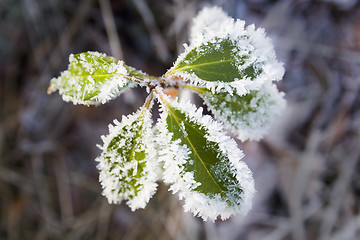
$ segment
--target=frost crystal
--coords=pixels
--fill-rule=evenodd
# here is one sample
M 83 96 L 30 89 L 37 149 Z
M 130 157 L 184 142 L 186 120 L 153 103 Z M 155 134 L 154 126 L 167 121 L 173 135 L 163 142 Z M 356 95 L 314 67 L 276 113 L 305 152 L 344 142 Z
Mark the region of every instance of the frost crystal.
M 193 20 L 193 23 L 190 30 L 190 43 L 194 43 L 198 41 L 202 41 L 202 40 L 207 33 L 207 32 L 212 31 L 218 31 L 222 26 L 223 22 L 231 20 L 231 18 L 219 7 L 215 6 L 211 8 L 205 8 L 201 11 L 198 14 Z
M 71 54 L 69 58 L 69 62 L 68 70 L 62 72 L 60 77 L 52 79 L 48 91 L 50 93 L 59 90 L 59 92 L 62 96 L 64 101 L 68 102 L 70 101 L 75 104 L 94 105 L 102 104 L 117 97 L 125 89 L 134 85 L 129 79 L 127 67 L 123 61 L 119 61 L 102 53 L 94 52 L 88 52 L 75 55 Z
M 213 113 L 216 119 L 224 122 L 226 128 L 234 132 L 239 139 L 243 141 L 248 140 L 260 140 L 264 134 L 268 131 L 273 122 L 280 114 L 284 110 L 286 103 L 283 97 L 284 93 L 278 91 L 277 87 L 273 84 L 267 83 L 262 86 L 260 90 L 252 90 L 249 94 L 242 96 L 235 94 L 231 95 L 226 92 L 222 92 L 214 94 L 205 89 L 199 89 L 197 90 L 204 100 L 205 103 Z
M 182 78 L 192 85 L 205 87 L 209 89 L 214 93 L 223 90 L 230 91 L 234 88 L 239 96 L 247 93 L 251 90 L 258 90 L 266 82 L 270 82 L 276 80 L 281 80 L 284 73 L 284 69 L 281 63 L 277 61 L 271 40 L 265 35 L 265 31 L 260 28 L 256 30 L 253 24 L 245 28 L 245 22 L 240 20 L 235 20 L 229 17 L 218 7 L 203 9 L 195 19 L 191 31 L 191 41 L 189 46 L 185 46 L 185 52 L 180 54 L 173 67 L 165 74 L 165 78 L 169 79 L 176 78 Z
M 184 210 L 193 212 L 192 213 L 201 217 L 205 220 L 209 219 L 215 221 L 219 215 L 224 220 L 237 213 L 244 215 L 250 210 L 253 196 L 255 191 L 252 173 L 244 162 L 240 161 L 243 156 L 242 152 L 237 146 L 234 140 L 225 135 L 222 126 L 218 123 L 212 120 L 210 116 L 202 116 L 202 108 L 198 109 L 190 102 L 184 103 L 179 103 L 162 94 L 159 89 L 157 96 L 161 104 L 162 111 L 160 119 L 157 124 L 158 135 L 156 140 L 159 145 L 159 160 L 164 162 L 164 174 L 163 178 L 165 182 L 170 184 L 170 190 L 174 193 L 179 193 L 179 199 L 185 199 Z M 187 136 L 181 133 L 186 130 Z
M 104 144 L 100 147 L 103 152 L 96 160 L 99 163 L 97 167 L 100 171 L 99 180 L 103 188 L 103 195 L 107 197 L 109 203 L 119 203 L 123 200 L 126 200 L 128 204 L 133 211 L 138 208 L 144 208 L 156 190 L 160 167 L 156 158 L 156 154 L 151 127 L 151 117 L 150 110 L 143 107 L 133 114 L 128 116 L 123 116 L 121 123 L 115 120 L 113 125 L 109 124 L 109 134 L 102 137 Z
M 280 80 L 285 72 L 282 63 L 277 61 L 271 40 L 265 34 L 263 29 L 255 29 L 254 25 L 245 26 L 245 22 L 231 18 L 218 7 L 203 9 L 194 20 L 191 28 L 189 45 L 185 45 L 185 52 L 179 55 L 173 66 L 161 77 L 153 77 L 124 64 L 124 62 L 97 52 L 86 52 L 70 56 L 68 70 L 62 72 L 60 76 L 51 80 L 48 92 L 59 91 L 65 101 L 70 101 L 75 104 L 94 105 L 102 104 L 116 97 L 125 90 L 137 84 L 145 88 L 150 94 L 144 105 L 137 112 L 123 117 L 121 123 L 114 119 L 114 124 L 109 126 L 109 134 L 102 137 L 103 145 L 99 147 L 103 152 L 96 158 L 99 178 L 104 193 L 109 203 L 119 203 L 124 200 L 132 210 L 145 207 L 156 190 L 157 182 L 161 175 L 164 182 L 170 184 L 170 190 L 184 200 L 184 209 L 206 220 L 226 219 L 238 213 L 244 216 L 250 210 L 255 191 L 252 173 L 246 164 L 241 160 L 244 155 L 233 139 L 226 135 L 224 128 L 230 129 L 243 141 L 248 139 L 259 140 L 285 105 L 283 95 L 272 82 Z M 197 108 L 187 100 L 179 102 L 164 94 L 163 88 L 179 90 L 196 91 L 203 99 L 219 122 L 214 121 L 209 115 L 203 115 L 202 108 Z M 151 110 L 154 94 L 160 103 L 160 118 L 153 128 Z

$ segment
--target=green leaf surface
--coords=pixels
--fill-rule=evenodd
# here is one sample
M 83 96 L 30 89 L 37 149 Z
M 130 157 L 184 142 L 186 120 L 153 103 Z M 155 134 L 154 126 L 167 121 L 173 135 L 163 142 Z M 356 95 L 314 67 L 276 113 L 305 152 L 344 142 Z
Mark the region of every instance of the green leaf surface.
M 115 121 L 115 126 L 109 125 L 109 135 L 103 137 L 104 144 L 101 148 L 103 151 L 101 155 L 97 160 L 99 163 L 98 167 L 100 171 L 100 181 L 104 190 L 103 193 L 108 199 L 109 203 L 119 203 L 123 200 L 127 200 L 128 205 L 134 210 L 138 208 L 144 208 L 152 195 L 155 192 L 158 168 L 158 163 L 155 159 L 154 145 L 152 141 L 151 122 L 150 114 L 148 109 L 144 108 L 134 114 L 123 118 L 121 123 Z
M 76 104 L 95 105 L 106 102 L 118 96 L 122 91 L 135 84 L 131 79 L 138 78 L 144 78 L 146 75 L 135 69 L 124 64 L 123 62 L 116 59 L 97 52 L 87 52 L 74 55 L 70 55 L 68 70 L 64 71 L 58 78 L 53 78 L 50 83 L 49 92 L 59 91 L 65 101 L 70 101 Z
M 165 74 L 163 78 L 169 81 L 182 79 L 193 86 L 204 87 L 209 89 L 213 92 L 218 92 L 224 90 L 230 92 L 231 89 L 241 95 L 251 90 L 257 90 L 265 83 L 281 79 L 284 73 L 284 69 L 281 63 L 277 61 L 273 45 L 271 41 L 266 35 L 264 30 L 260 28 L 256 29 L 254 25 L 245 26 L 245 22 L 238 19 L 235 20 L 228 16 L 219 8 L 215 7 L 211 8 L 204 8 L 195 19 L 191 28 L 191 40 L 189 46 L 185 45 L 185 51 L 178 57 L 173 66 Z
M 237 40 L 232 40 L 229 38 L 216 38 L 211 41 L 206 42 L 192 49 L 178 60 L 173 67 L 166 74 L 167 76 L 176 75 L 181 75 L 182 72 L 188 74 L 194 74 L 201 80 L 213 82 L 231 82 L 242 79 L 255 79 L 262 72 L 262 68 L 257 68 L 254 64 L 241 68 L 245 64 L 251 54 L 250 49 L 245 51 L 239 48 Z
M 221 91 L 223 92 L 214 93 L 206 88 L 194 87 L 188 87 L 197 92 L 203 98 L 205 103 L 215 116 L 217 120 L 223 121 L 225 123 L 225 127 L 235 133 L 239 139 L 243 141 L 248 140 L 258 140 L 265 134 L 275 118 L 278 116 L 285 106 L 285 102 L 283 98 L 283 93 L 279 92 L 274 84 L 265 84 L 258 90 L 251 91 L 247 94 L 240 96 L 234 92 L 231 96 L 228 92 Z
M 194 106 L 190 104 L 181 105 L 163 96 L 160 96 L 165 111 L 162 117 L 165 127 L 163 131 L 168 133 L 171 137 L 168 144 L 171 149 L 177 149 L 173 154 L 173 161 L 169 155 L 165 157 L 165 168 L 164 181 L 174 184 L 172 187 L 175 192 L 180 190 L 180 196 L 184 196 L 186 203 L 185 209 L 191 210 L 194 214 L 198 214 L 205 219 L 209 218 L 214 220 L 219 215 L 223 218 L 227 218 L 239 209 L 242 204 L 244 191 L 242 184 L 239 180 L 239 161 L 243 156 L 241 151 L 237 147 L 234 141 L 226 136 L 222 130 L 221 126 L 211 120 L 210 116 L 202 116 L 200 112 L 196 110 Z M 202 207 L 197 204 L 198 198 L 203 199 Z M 249 175 L 249 171 L 245 171 L 244 175 Z M 178 171 L 168 170 L 166 169 L 178 169 Z
M 184 146 L 189 150 L 189 160 L 184 165 L 183 172 L 193 172 L 195 181 L 202 184 L 193 190 L 202 193 L 210 197 L 219 194 L 223 200 L 228 202 L 229 205 L 236 204 L 232 201 L 237 199 L 228 198 L 227 194 L 228 188 L 227 190 L 228 185 L 236 185 L 238 180 L 230 174 L 225 172 L 220 173 L 216 170 L 225 169 L 231 169 L 229 160 L 228 160 L 226 155 L 223 154 L 219 148 L 218 143 L 209 141 L 206 137 L 207 132 L 205 128 L 198 123 L 191 121 L 189 117 L 184 113 L 173 107 L 169 107 L 169 114 L 167 118 L 168 129 L 171 134 L 173 132 L 172 141 L 180 140 L 180 144 Z M 240 198 L 242 190 L 239 187 L 238 192 Z

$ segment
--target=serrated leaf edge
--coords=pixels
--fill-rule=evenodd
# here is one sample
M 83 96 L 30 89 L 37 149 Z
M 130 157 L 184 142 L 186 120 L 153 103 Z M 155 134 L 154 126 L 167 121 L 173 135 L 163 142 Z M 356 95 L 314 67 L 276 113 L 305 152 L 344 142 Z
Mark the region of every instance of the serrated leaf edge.
M 237 146 L 234 140 L 226 135 L 221 124 L 212 120 L 210 116 L 202 116 L 202 108 L 197 109 L 191 102 L 183 102 L 179 103 L 169 98 L 158 90 L 157 97 L 162 98 L 161 102 L 165 101 L 183 112 L 187 113 L 192 119 L 208 129 L 209 132 L 207 136 L 208 140 L 219 144 L 220 150 L 227 155 L 236 173 L 236 177 L 243 190 L 241 204 L 237 206 L 233 206 L 229 207 L 227 203 L 221 200 L 220 196 L 213 198 L 209 198 L 204 194 L 192 190 L 202 183 L 197 183 L 194 179 L 192 173 L 187 173 L 186 177 L 182 178 L 180 173 L 182 169 L 179 165 L 188 159 L 187 150 L 176 141 L 171 141 L 172 134 L 167 129 L 166 119 L 168 114 L 168 109 L 164 103 L 161 103 L 161 111 L 160 118 L 156 126 L 158 130 L 159 134 L 156 138 L 157 143 L 161 146 L 168 146 L 159 151 L 159 160 L 164 162 L 164 169 L 163 178 L 164 182 L 170 184 L 170 190 L 174 193 L 178 193 L 180 199 L 185 199 L 184 209 L 187 213 L 189 211 L 201 217 L 205 220 L 209 219 L 213 221 L 219 216 L 224 220 L 237 213 L 241 215 L 246 215 L 251 208 L 252 204 L 252 200 L 255 193 L 254 182 L 251 171 L 245 163 L 240 159 L 244 156 L 242 151 Z
M 214 93 L 223 90 L 231 92 L 234 88 L 240 96 L 252 90 L 257 90 L 261 87 L 263 83 L 271 81 L 277 81 L 281 80 L 284 74 L 284 69 L 283 64 L 277 61 L 275 53 L 271 39 L 266 36 L 264 29 L 260 28 L 256 29 L 254 25 L 250 25 L 245 28 L 245 22 L 238 19 L 235 22 L 231 17 L 222 19 L 224 20 L 220 27 L 213 29 L 210 27 L 206 28 L 203 34 L 199 35 L 199 37 L 193 37 L 193 42 L 191 42 L 189 46 L 185 44 L 185 51 L 179 55 L 173 66 L 164 74 L 163 78 L 167 79 L 176 78 L 181 78 L 188 82 L 191 85 L 208 88 Z M 219 81 L 213 82 L 200 79 L 195 73 L 189 73 L 181 71 L 181 69 L 176 69 L 176 65 L 180 63 L 187 55 L 192 50 L 216 39 L 226 39 L 228 38 L 234 41 L 244 36 L 248 36 L 248 48 L 252 49 L 251 57 L 247 61 L 265 61 L 265 63 L 262 67 L 263 71 L 253 80 L 245 78 L 241 79 L 236 79 L 232 82 L 223 82 Z
M 188 87 L 198 93 L 208 108 L 212 113 L 217 120 L 223 122 L 226 129 L 235 134 L 235 136 L 243 142 L 248 140 L 253 141 L 251 140 L 257 141 L 261 139 L 269 130 L 273 124 L 275 120 L 279 117 L 284 110 L 286 106 L 286 102 L 284 98 L 285 94 L 277 89 L 276 85 L 272 83 L 265 83 L 259 90 L 259 96 L 257 96 L 256 100 L 262 97 L 263 95 L 268 94 L 270 95 L 270 99 L 266 102 L 265 106 L 263 105 L 258 108 L 257 112 L 252 112 L 248 113 L 246 117 L 248 125 L 242 119 L 234 120 L 230 123 L 227 119 L 228 115 L 224 116 L 223 114 L 220 114 L 219 109 L 214 106 L 205 98 L 201 94 L 201 88 Z M 232 113 L 231 111 L 230 116 L 234 117 L 233 111 Z
M 221 29 L 223 26 L 223 22 L 227 21 L 231 21 L 232 18 L 227 15 L 220 7 L 216 6 L 211 6 L 213 7 L 204 7 L 197 15 L 192 21 L 192 23 L 190 29 L 190 44 L 193 44 L 198 41 L 203 41 L 204 36 L 203 35 L 208 33 L 210 28 L 212 33 L 213 32 L 222 31 Z
M 137 112 L 127 116 L 123 116 L 121 122 L 114 120 L 114 125 L 109 124 L 109 134 L 101 137 L 103 141 L 103 145 L 98 147 L 104 152 L 113 138 L 117 136 L 124 126 L 128 125 L 140 117 L 144 117 L 144 127 L 146 137 L 143 139 L 147 152 L 146 164 L 143 170 L 145 173 L 141 180 L 144 185 L 143 189 L 141 189 L 133 199 L 130 199 L 125 196 L 120 196 L 113 193 L 111 190 L 117 187 L 112 185 L 119 180 L 106 172 L 109 167 L 104 159 L 102 154 L 94 160 L 98 163 L 97 167 L 100 171 L 99 180 L 103 188 L 103 195 L 107 198 L 109 203 L 119 203 L 124 200 L 131 209 L 133 211 L 139 208 L 144 208 L 156 191 L 157 187 L 157 180 L 159 179 L 161 170 L 159 162 L 156 158 L 157 154 L 153 138 L 151 123 L 151 114 L 149 109 L 145 107 L 141 107 Z
M 73 62 L 77 61 L 74 54 L 70 54 L 69 59 L 68 69 L 62 72 L 59 77 L 52 78 L 48 90 L 48 94 L 49 94 L 58 90 L 62 98 L 66 102 L 71 102 L 75 105 L 80 104 L 89 106 L 90 105 L 98 105 L 103 104 L 119 96 L 123 91 L 133 87 L 137 85 L 128 74 L 125 63 L 121 60 L 115 60 L 118 62 L 110 64 L 106 62 L 103 63 L 109 65 L 110 72 L 108 74 L 96 75 L 99 76 L 108 76 L 109 78 L 99 89 L 99 94 L 93 97 L 88 100 L 82 100 L 80 95 L 76 96 L 71 96 L 66 94 L 68 90 L 62 83 L 62 77 L 70 77 L 64 75 L 71 75 L 70 68 Z M 107 57 L 106 54 L 101 53 L 94 51 L 89 51 L 85 52 L 99 59 L 99 61 L 102 60 L 101 57 Z M 83 78 L 83 76 L 70 76 L 73 78 Z M 85 94 L 87 85 L 86 85 L 84 90 L 82 90 L 82 94 Z M 91 80 L 94 76 L 89 75 Z M 85 68 L 87 67 L 83 66 Z

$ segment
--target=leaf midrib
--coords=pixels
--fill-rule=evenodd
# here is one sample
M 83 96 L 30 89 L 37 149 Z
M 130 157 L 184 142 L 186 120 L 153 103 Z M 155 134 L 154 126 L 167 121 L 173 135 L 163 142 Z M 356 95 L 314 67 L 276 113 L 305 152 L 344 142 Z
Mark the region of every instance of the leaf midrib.
M 80 76 L 84 78 L 85 78 L 89 76 L 93 77 L 94 78 L 106 77 L 119 76 L 126 78 L 127 77 L 123 74 L 114 73 L 110 74 L 81 74 L 76 76 Z
M 134 156 L 134 160 L 138 162 L 136 165 L 136 175 L 134 175 L 132 176 L 138 178 L 140 177 L 139 175 L 140 173 L 138 171 L 139 166 L 139 162 L 135 157 L 135 148 L 137 145 L 138 144 L 137 139 L 139 138 L 141 130 L 141 128 L 139 125 L 139 130 L 138 128 L 136 134 L 134 138 L 134 143 L 130 151 L 129 156 L 130 161 L 132 161 L 132 156 Z M 139 120 L 142 118 L 137 119 Z
M 215 180 L 210 172 L 206 166 L 204 162 L 196 150 L 196 149 L 193 145 L 188 137 L 189 136 L 184 136 L 184 137 L 187 141 L 195 154 L 198 158 L 207 172 L 208 174 L 211 178 L 220 191 L 220 194 L 224 196 L 226 196 L 226 194 L 224 192 Z M 171 108 L 168 103 L 166 103 L 167 107 L 168 107 L 169 111 L 175 120 L 179 127 L 180 128 L 181 128 L 180 121 L 179 123 L 178 119 L 174 113 L 171 109 Z
M 175 69 L 174 70 L 169 72 L 167 75 L 169 75 L 181 70 L 195 68 L 200 66 L 213 65 L 221 63 L 231 62 L 236 60 L 235 58 L 231 58 L 231 59 L 222 60 L 209 62 L 194 64 L 190 65 Z M 196 69 L 199 70 L 201 69 Z

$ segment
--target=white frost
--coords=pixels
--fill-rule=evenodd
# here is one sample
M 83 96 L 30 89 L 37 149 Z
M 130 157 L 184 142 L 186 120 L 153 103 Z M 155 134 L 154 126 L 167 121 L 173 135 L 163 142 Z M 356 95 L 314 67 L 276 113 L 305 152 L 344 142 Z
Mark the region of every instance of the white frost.
M 164 162 L 164 174 L 163 178 L 164 182 L 170 184 L 170 190 L 174 193 L 178 193 L 180 199 L 185 199 L 184 209 L 193 213 L 201 217 L 205 220 L 209 219 L 213 221 L 219 216 L 223 220 L 237 213 L 244 215 L 249 211 L 252 205 L 252 201 L 255 191 L 252 173 L 244 162 L 240 161 L 244 156 L 243 152 L 239 149 L 235 141 L 226 135 L 221 124 L 212 120 L 210 116 L 203 116 L 201 108 L 197 109 L 194 105 L 189 102 L 184 102 L 180 103 L 162 94 L 158 87 L 156 95 L 161 103 L 161 113 L 160 118 L 156 126 L 158 134 L 155 139 L 159 145 L 159 160 Z M 220 148 L 219 156 L 227 156 L 229 169 L 220 169 L 216 172 L 222 177 L 223 171 L 227 171 L 235 175 L 238 186 L 233 186 L 235 190 L 240 187 L 243 191 L 240 198 L 237 197 L 240 192 L 232 192 L 231 186 L 229 186 L 227 198 L 237 203 L 231 206 L 218 195 L 214 195 L 210 197 L 197 191 L 193 190 L 202 184 L 194 180 L 194 173 L 183 171 L 185 162 L 189 161 L 194 162 L 189 157 L 190 150 L 186 146 L 179 143 L 180 139 L 172 141 L 172 135 L 167 128 L 166 119 L 169 113 L 168 104 L 174 108 L 179 110 L 188 116 L 188 121 L 196 123 L 206 130 L 205 138 L 210 142 L 216 143 Z M 220 165 L 222 166 L 224 160 L 220 158 Z M 230 199 L 234 197 L 237 199 Z M 165 100 L 164 103 L 161 99 Z
M 221 29 L 222 27 L 223 22 L 231 20 L 231 18 L 219 7 L 215 6 L 211 8 L 205 8 L 201 11 L 199 12 L 197 16 L 193 19 L 191 28 L 190 29 L 190 42 L 192 43 L 198 41 L 198 38 L 202 39 L 206 33 L 210 31 L 215 32 Z
M 214 115 L 216 119 L 224 122 L 225 128 L 233 132 L 241 141 L 252 140 L 260 140 L 266 132 L 267 133 L 272 124 L 280 115 L 283 111 L 286 105 L 283 92 L 279 92 L 275 84 L 270 83 L 266 83 L 253 95 L 249 104 L 239 101 L 238 96 L 228 94 L 226 97 L 226 101 L 235 103 L 244 104 L 241 110 L 237 111 L 228 107 L 222 99 L 212 95 L 212 94 L 203 95 L 204 101 Z M 247 111 L 245 115 L 242 111 Z M 215 102 L 215 105 L 211 104 Z
M 209 89 L 213 92 L 218 92 L 223 89 L 231 91 L 233 89 L 237 90 L 237 94 L 242 95 L 247 93 L 251 90 L 257 90 L 261 87 L 263 83 L 268 82 L 281 80 L 284 73 L 283 64 L 277 61 L 274 49 L 271 40 L 265 35 L 265 31 L 261 28 L 255 29 L 254 25 L 250 25 L 245 28 L 245 22 L 239 19 L 235 20 L 229 17 L 218 7 L 213 7 L 203 9 L 194 20 L 191 30 L 191 40 L 189 46 L 185 45 L 185 52 L 179 55 L 173 66 L 164 76 L 170 79 L 175 77 L 183 78 L 191 84 L 197 86 L 205 87 Z M 183 61 L 190 51 L 195 50 L 200 51 L 200 46 L 210 43 L 218 44 L 219 40 L 230 40 L 235 45 L 233 52 L 235 59 L 234 61 L 239 70 L 239 74 L 251 65 L 257 70 L 261 70 L 259 74 L 253 79 L 244 77 L 240 79 L 235 79 L 231 82 L 209 81 L 201 79 L 194 73 L 185 72 L 182 68 L 177 69 L 177 65 Z M 245 55 L 246 59 L 245 63 L 242 62 Z
M 121 123 L 114 119 L 114 125 L 109 124 L 109 135 L 102 136 L 103 144 L 100 148 L 103 152 L 96 160 L 98 163 L 97 167 L 100 172 L 99 179 L 103 189 L 103 194 L 108 199 L 109 203 L 119 203 L 125 199 L 132 210 L 145 207 L 149 200 L 155 192 L 157 187 L 157 183 L 160 173 L 160 167 L 159 162 L 156 158 L 156 154 L 151 125 L 152 123 L 150 110 L 142 107 L 136 113 L 123 117 Z M 134 159 L 131 161 L 117 151 L 119 149 L 133 149 L 137 153 L 144 152 L 146 157 L 140 162 Z M 121 135 L 126 135 L 118 140 L 115 147 L 111 148 L 109 146 L 113 139 Z M 138 172 L 138 165 L 145 162 L 145 166 L 142 170 L 140 176 L 135 176 Z M 129 181 L 136 181 L 135 185 L 130 184 Z M 134 139 L 135 146 L 130 139 Z M 141 130 L 138 129 L 142 125 Z
M 69 63 L 68 70 L 62 72 L 58 78 L 52 78 L 49 90 L 50 93 L 58 90 L 64 101 L 74 103 L 72 104 L 95 105 L 103 104 L 110 100 L 115 98 L 121 94 L 125 87 L 133 87 L 135 84 L 124 77 L 128 75 L 127 70 L 123 61 L 120 60 L 109 63 L 100 59 L 107 57 L 106 55 L 102 53 L 88 51 L 90 52 L 79 54 L 78 60 L 72 53 L 69 57 Z M 94 78 L 97 75 L 110 75 L 104 82 L 95 82 Z M 94 95 L 87 99 L 86 94 Z M 89 75 L 86 77 L 81 75 Z

